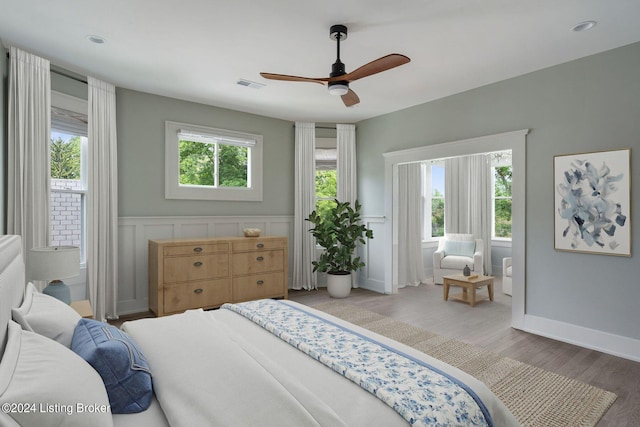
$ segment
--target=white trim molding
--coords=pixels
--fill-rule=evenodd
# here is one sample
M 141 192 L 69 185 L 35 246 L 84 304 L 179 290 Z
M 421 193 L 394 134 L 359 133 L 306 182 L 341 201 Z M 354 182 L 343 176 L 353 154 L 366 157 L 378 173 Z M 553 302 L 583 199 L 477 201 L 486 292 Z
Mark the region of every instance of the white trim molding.
M 531 315 L 525 315 L 523 331 L 568 343 L 639 362 L 640 362 L 640 340 L 635 339 L 575 325 L 537 316 Z
M 215 200 L 244 201 L 262 201 L 263 197 L 263 136 L 261 135 L 207 127 L 177 122 L 165 121 L 165 199 Z M 199 185 L 180 185 L 180 154 L 179 149 L 181 132 L 193 132 L 233 140 L 252 141 L 253 145 L 249 147 L 248 166 L 247 164 L 248 187 L 244 188 L 234 187 L 230 188 Z
M 524 129 L 468 139 L 424 146 L 386 153 L 383 154 L 385 162 L 385 190 L 384 199 L 387 241 L 384 259 L 385 280 L 384 293 L 397 293 L 397 243 L 398 230 L 397 219 L 398 165 L 404 163 L 507 150 L 512 150 L 513 181 L 512 186 L 513 201 L 512 214 L 512 247 L 513 269 L 512 326 L 521 330 L 524 324 L 525 308 L 525 214 L 526 150 L 526 139 L 529 129 Z
M 385 216 L 363 216 L 361 219 L 363 224 L 369 229 L 373 231 L 374 239 L 367 239 L 367 243 L 359 247 L 360 258 L 365 262 L 365 266 L 358 271 L 357 287 L 381 293 L 385 293 L 384 278 L 385 280 L 384 269 L 384 258 L 386 237 L 385 220 Z

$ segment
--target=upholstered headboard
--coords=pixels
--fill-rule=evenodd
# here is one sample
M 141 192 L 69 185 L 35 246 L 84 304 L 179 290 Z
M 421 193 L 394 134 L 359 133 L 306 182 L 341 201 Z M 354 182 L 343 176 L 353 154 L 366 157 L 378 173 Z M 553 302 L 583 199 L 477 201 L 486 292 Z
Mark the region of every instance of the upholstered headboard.
M 13 235 L 2 235 L 0 238 L 0 359 L 5 350 L 8 323 L 11 319 L 11 308 L 19 306 L 23 298 L 25 286 L 25 266 L 22 254 L 21 237 Z

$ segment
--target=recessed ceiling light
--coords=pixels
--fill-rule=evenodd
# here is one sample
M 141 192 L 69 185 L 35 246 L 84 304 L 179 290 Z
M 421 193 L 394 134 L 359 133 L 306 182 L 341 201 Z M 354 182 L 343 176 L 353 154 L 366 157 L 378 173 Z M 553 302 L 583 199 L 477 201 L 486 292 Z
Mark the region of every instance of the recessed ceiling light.
M 102 37 L 97 35 L 89 35 L 85 37 L 91 42 L 97 44 L 103 44 L 107 41 Z
M 596 21 L 585 21 L 579 23 L 572 28 L 572 31 L 579 32 L 586 31 L 591 29 L 596 25 Z

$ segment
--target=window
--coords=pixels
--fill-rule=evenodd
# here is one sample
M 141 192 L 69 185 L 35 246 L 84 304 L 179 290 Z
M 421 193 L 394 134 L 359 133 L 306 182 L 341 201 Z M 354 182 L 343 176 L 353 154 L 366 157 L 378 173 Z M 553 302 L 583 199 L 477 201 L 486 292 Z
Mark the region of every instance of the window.
M 512 170 L 510 153 L 494 153 L 494 161 L 492 161 L 493 181 L 493 209 L 492 222 L 493 238 L 502 239 L 511 239 L 512 211 Z
M 244 201 L 262 201 L 262 136 L 238 132 L 167 121 L 165 125 L 166 165 L 165 197 L 171 199 L 231 200 Z
M 445 207 L 444 184 L 445 180 L 444 165 L 443 161 L 429 161 L 422 164 L 422 174 L 424 178 L 423 183 L 424 212 L 428 213 L 424 223 L 424 240 L 433 240 L 438 238 L 444 236 L 444 211 Z
M 87 162 L 87 124 L 86 101 L 53 92 L 52 97 L 50 151 L 51 184 L 50 193 L 50 244 L 55 246 L 68 245 L 80 247 L 81 263 L 86 263 L 86 224 L 87 174 L 86 166 Z M 56 106 L 61 105 L 67 108 Z
M 321 217 L 325 217 L 329 210 L 335 207 L 335 200 L 337 197 L 337 150 L 335 147 L 335 138 L 316 138 L 317 147 L 315 151 L 315 181 L 316 203 L 316 211 Z
M 444 223 L 445 205 L 445 187 L 445 173 L 443 164 L 432 164 L 431 167 L 431 219 L 431 238 L 444 237 L 445 221 Z

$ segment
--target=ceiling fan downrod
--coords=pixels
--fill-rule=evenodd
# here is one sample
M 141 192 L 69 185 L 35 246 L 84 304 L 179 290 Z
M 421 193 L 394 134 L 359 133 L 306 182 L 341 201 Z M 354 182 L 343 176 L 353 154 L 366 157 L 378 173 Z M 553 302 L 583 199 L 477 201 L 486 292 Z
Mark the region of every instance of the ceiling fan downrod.
M 340 41 L 347 39 L 347 27 L 343 25 L 333 25 L 330 29 L 330 38 L 336 41 L 337 45 L 337 57 L 336 62 L 333 63 L 330 77 L 338 77 L 346 74 L 344 63 L 341 62 L 340 57 Z M 329 82 L 328 85 L 329 93 L 335 95 L 345 95 L 349 90 L 349 83 L 345 80 L 341 80 L 339 81 Z

